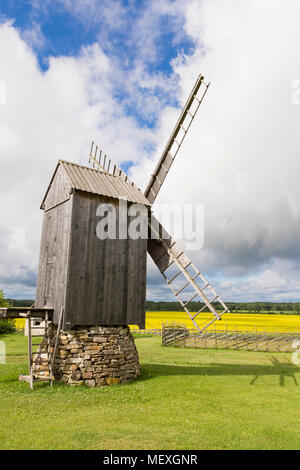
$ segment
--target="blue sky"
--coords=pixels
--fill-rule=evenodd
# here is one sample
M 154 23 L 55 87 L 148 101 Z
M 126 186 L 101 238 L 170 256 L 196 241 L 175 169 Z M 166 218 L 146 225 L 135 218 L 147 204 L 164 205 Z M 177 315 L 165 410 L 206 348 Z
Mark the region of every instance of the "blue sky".
M 104 0 L 76 0 L 72 2 L 65 0 L 26 0 L 22 1 L 8 0 L 0 0 L 0 12 L 2 21 L 10 20 L 36 52 L 41 70 L 46 71 L 49 65 L 49 57 L 69 56 L 74 57 L 79 55 L 83 47 L 98 43 L 101 48 L 118 66 L 125 73 L 130 74 L 140 61 L 145 72 L 150 76 L 160 76 L 162 86 L 157 85 L 147 90 L 140 87 L 138 81 L 134 83 L 137 95 L 142 95 L 147 91 L 148 97 L 152 94 L 160 101 L 160 105 L 178 105 L 176 97 L 176 80 L 171 63 L 179 54 L 192 55 L 195 49 L 195 44 L 192 38 L 185 33 L 183 26 L 185 20 L 183 15 L 178 9 L 172 10 L 173 0 L 165 2 L 165 12 L 160 10 L 160 4 L 149 0 L 118 1 Z M 134 99 L 121 81 L 113 77 L 115 98 L 123 106 L 127 113 L 135 118 L 140 126 L 151 127 L 155 126 L 158 116 L 153 112 L 145 113 L 140 105 L 136 107 Z M 172 82 L 171 93 L 163 84 L 164 80 Z

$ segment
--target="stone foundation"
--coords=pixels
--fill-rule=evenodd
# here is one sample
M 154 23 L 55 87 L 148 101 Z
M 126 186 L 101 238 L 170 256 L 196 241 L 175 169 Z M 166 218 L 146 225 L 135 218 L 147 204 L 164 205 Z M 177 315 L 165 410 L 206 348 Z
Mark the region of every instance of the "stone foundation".
M 59 336 L 59 340 L 53 370 L 53 375 L 56 380 L 64 382 L 70 385 L 85 384 L 90 387 L 116 384 L 135 379 L 140 376 L 140 370 L 138 354 L 133 338 L 127 326 L 94 326 L 90 327 L 78 327 L 68 331 L 62 331 Z M 41 354 L 37 356 L 36 363 L 34 367 L 34 374 L 35 378 L 41 378 L 49 375 L 47 359 L 47 338 L 44 337 L 39 348 Z M 53 326 L 50 336 L 50 347 L 51 353 L 53 353 L 57 328 Z

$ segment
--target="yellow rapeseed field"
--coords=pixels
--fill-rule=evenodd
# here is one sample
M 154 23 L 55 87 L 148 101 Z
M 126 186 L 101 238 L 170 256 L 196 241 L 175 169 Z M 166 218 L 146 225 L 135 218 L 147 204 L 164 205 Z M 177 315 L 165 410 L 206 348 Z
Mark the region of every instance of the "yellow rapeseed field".
M 234 330 L 266 332 L 300 332 L 300 315 L 259 314 L 239 313 L 230 313 L 228 314 L 224 314 L 221 321 L 214 322 L 208 329 L 226 330 Z M 161 312 L 146 312 L 146 329 L 160 329 L 163 322 L 179 322 L 180 324 L 184 324 L 189 328 L 193 328 L 193 324 L 185 312 L 176 312 L 165 311 Z M 198 322 L 199 326 L 205 323 L 213 317 L 209 314 L 203 313 L 198 316 Z M 25 319 L 16 319 L 16 325 L 18 329 L 25 328 Z
M 25 318 L 23 319 L 19 318 L 21 319 L 16 319 L 15 321 L 15 325 L 17 329 L 21 329 L 25 328 Z
M 230 313 L 222 315 L 222 321 L 215 321 L 208 329 L 226 330 L 225 329 L 229 330 L 256 331 L 260 332 L 265 331 L 274 332 L 300 332 L 300 315 L 259 314 L 239 313 Z M 161 328 L 162 322 L 176 322 L 183 323 L 189 328 L 193 328 L 193 324 L 185 312 L 173 312 L 168 311 L 164 312 L 146 312 L 146 329 Z M 199 326 L 205 323 L 212 318 L 212 315 L 207 313 L 202 313 L 197 317 Z

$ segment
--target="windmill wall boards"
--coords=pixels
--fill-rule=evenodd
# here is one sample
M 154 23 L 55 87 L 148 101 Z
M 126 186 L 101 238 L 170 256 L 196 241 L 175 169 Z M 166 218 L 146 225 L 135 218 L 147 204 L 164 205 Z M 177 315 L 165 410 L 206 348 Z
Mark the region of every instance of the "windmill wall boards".
M 92 325 L 121 325 L 136 324 L 144 328 L 145 316 L 146 263 L 147 240 L 141 238 L 137 240 L 116 238 L 99 239 L 96 230 L 99 219 L 97 212 L 99 205 L 108 203 L 114 207 L 118 218 L 119 214 L 119 198 L 126 197 L 129 208 L 132 203 L 142 204 L 149 209 L 150 203 L 138 189 L 120 176 L 110 174 L 64 161 L 59 161 L 49 187 L 43 201 L 44 219 L 40 255 L 35 306 L 39 308 L 50 307 L 54 309 L 54 322 L 57 324 L 62 307 L 64 311 L 62 328 L 67 331 L 75 326 Z
M 32 353 L 31 342 L 32 332 L 29 331 L 29 375 L 21 378 L 29 381 L 31 386 L 37 380 L 62 380 L 69 384 L 85 383 L 89 386 L 104 385 L 123 382 L 139 377 L 138 355 L 128 325 L 134 324 L 144 328 L 146 291 L 146 259 L 148 251 L 166 282 L 200 333 L 214 321 L 219 320 L 228 308 L 203 275 L 152 214 L 151 208 L 204 98 L 209 86 L 200 74 L 195 84 L 147 186 L 144 194 L 112 160 L 93 142 L 90 149 L 89 160 L 91 168 L 60 160 L 57 165 L 41 206 L 44 216 L 35 305 L 30 309 L 2 309 L 2 316 L 28 315 L 29 321 L 32 316 L 45 319 L 45 336 L 37 353 Z M 133 217 L 129 210 L 137 204 L 140 209 L 140 224 L 146 227 L 146 235 L 139 237 L 123 236 L 119 230 L 114 237 L 98 237 L 99 208 L 104 206 L 114 213 L 117 222 L 123 221 L 127 232 Z M 191 312 L 189 308 L 192 301 L 202 302 L 203 307 L 197 312 Z M 203 311 L 211 312 L 211 319 L 206 323 L 200 320 Z M 124 199 L 129 208 L 125 218 L 119 207 Z

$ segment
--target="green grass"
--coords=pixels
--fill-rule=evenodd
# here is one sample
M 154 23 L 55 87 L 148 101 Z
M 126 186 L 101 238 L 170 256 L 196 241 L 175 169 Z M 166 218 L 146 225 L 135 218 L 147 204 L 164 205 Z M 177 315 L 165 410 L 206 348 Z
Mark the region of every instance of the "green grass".
M 0 366 L 0 449 L 176 449 L 300 449 L 299 425 L 300 421 L 300 368 L 291 364 L 291 355 L 283 353 L 259 353 L 247 351 L 201 350 L 162 348 L 158 337 L 136 337 L 142 368 L 142 378 L 127 385 L 89 389 L 83 386 L 71 387 L 55 384 L 52 390 L 48 384 L 40 384 L 31 392 L 28 384 L 17 380 L 19 374 L 27 373 L 27 339 L 20 335 L 1 336 L 7 347 L 7 364 Z

